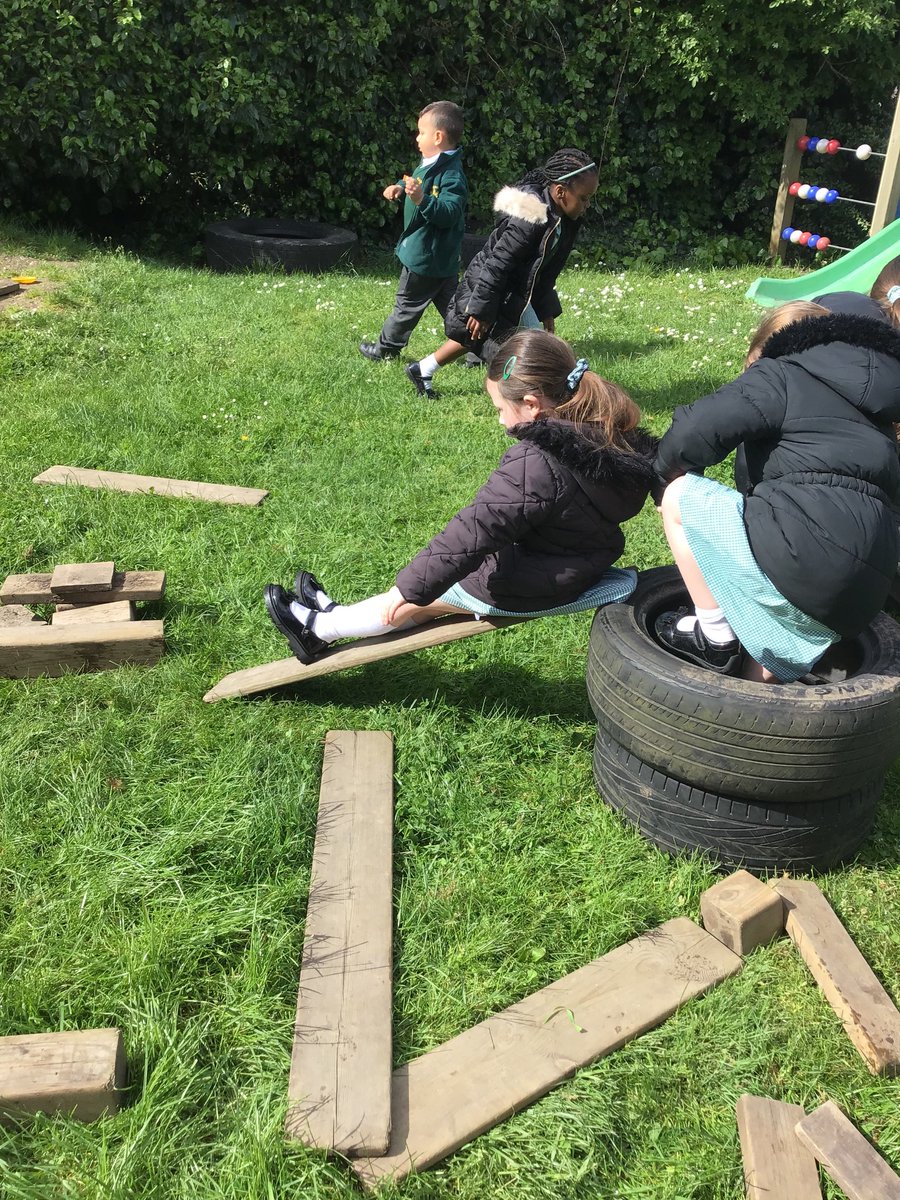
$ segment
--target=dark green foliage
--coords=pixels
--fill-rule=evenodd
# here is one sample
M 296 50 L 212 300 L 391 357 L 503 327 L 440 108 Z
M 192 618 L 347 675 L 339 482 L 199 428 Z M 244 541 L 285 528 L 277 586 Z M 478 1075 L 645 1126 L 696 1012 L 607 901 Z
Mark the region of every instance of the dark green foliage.
M 465 107 L 473 224 L 488 222 L 492 193 L 561 146 L 581 145 L 603 163 L 592 227 L 595 242 L 654 260 L 715 236 L 743 248 L 758 245 L 768 224 L 787 119 L 793 112 L 810 117 L 812 131 L 884 143 L 897 65 L 898 10 L 892 0 L 786 0 L 766 5 L 740 0 L 585 5 L 575 0 L 488 0 L 483 5 L 455 0 L 326 0 L 315 3 L 242 3 L 234 0 L 61 0 L 4 0 L 0 61 L 0 157 L 6 208 L 96 230 L 138 221 L 143 232 L 195 234 L 206 220 L 241 213 L 314 215 L 373 234 L 392 235 L 394 210 L 380 198 L 382 187 L 413 162 L 415 116 L 425 102 L 452 98 Z

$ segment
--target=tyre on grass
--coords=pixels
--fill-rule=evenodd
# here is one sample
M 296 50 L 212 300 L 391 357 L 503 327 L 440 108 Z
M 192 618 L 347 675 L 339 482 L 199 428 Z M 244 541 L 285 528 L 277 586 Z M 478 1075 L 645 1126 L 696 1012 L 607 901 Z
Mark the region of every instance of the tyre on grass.
M 207 263 L 211 270 L 218 272 L 244 271 L 250 269 L 274 269 L 289 273 L 299 272 L 320 273 L 331 269 L 347 258 L 357 243 L 357 237 L 352 231 L 319 222 L 276 218 L 244 218 L 217 222 L 206 227 L 205 242 Z

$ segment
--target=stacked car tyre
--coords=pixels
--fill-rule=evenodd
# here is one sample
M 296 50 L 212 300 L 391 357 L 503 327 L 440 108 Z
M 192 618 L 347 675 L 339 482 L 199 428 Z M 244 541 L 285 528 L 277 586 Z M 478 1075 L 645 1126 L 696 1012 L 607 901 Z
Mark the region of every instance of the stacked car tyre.
M 629 604 L 610 605 L 597 611 L 591 630 L 587 680 L 589 697 L 598 722 L 594 759 L 595 778 L 601 797 L 640 829 L 648 839 L 669 852 L 704 851 L 725 866 L 743 866 L 752 871 L 827 869 L 852 856 L 870 834 L 887 770 L 900 751 L 900 626 L 882 613 L 858 639 L 839 643 L 816 668 L 816 673 L 795 684 L 771 686 L 724 677 L 677 659 L 654 640 L 655 617 L 689 602 L 676 567 L 645 571 Z

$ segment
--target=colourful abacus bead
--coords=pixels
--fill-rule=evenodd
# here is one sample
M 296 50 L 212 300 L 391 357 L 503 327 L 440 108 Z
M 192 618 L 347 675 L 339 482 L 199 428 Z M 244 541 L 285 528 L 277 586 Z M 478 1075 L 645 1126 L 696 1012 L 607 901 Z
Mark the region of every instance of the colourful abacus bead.
M 840 140 L 835 139 L 830 139 L 827 144 L 827 153 L 830 155 L 834 155 L 840 150 L 841 146 Z
M 807 232 L 803 232 L 798 240 L 798 244 L 802 246 L 807 245 L 812 235 L 811 233 Z
M 806 184 L 801 184 L 798 190 L 797 196 L 801 199 L 807 199 L 808 195 L 809 195 L 810 185 Z
M 791 233 L 789 240 L 794 244 L 799 243 L 803 231 L 796 229 Z
M 824 155 L 827 151 L 828 145 L 831 139 L 825 138 L 819 138 L 816 147 L 816 152 Z
M 855 156 L 861 160 L 866 160 L 872 155 L 872 149 L 870 145 L 863 143 L 855 149 Z
M 821 235 L 812 234 L 809 239 L 807 244 L 809 249 L 815 249 L 820 239 Z
M 794 231 L 793 227 L 788 226 L 783 229 L 781 235 L 782 240 L 789 241 Z
M 795 181 L 789 185 L 789 195 L 796 196 L 801 186 L 799 182 Z
M 816 137 L 810 137 L 807 148 L 809 152 L 813 152 L 816 150 L 818 142 L 820 139 Z
M 808 147 L 810 139 L 808 136 L 802 136 L 797 139 L 797 148 L 802 152 L 806 151 Z
M 824 203 L 828 194 L 829 188 L 821 187 L 816 190 L 814 197 L 815 201 L 819 203 Z
M 819 237 L 816 249 L 819 250 L 823 250 L 827 248 L 830 244 L 830 239 L 826 237 Z
M 829 189 L 825 198 L 825 203 L 832 204 L 840 198 L 839 192 L 835 189 Z

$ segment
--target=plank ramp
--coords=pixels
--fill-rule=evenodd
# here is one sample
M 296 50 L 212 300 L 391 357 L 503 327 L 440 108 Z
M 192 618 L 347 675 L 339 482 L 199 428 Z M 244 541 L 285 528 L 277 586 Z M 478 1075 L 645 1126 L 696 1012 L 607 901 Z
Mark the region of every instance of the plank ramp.
M 373 1189 L 385 1175 L 396 1179 L 429 1166 L 540 1097 L 579 1069 L 661 1023 L 684 1003 L 742 969 L 742 959 L 687 918 L 676 918 L 630 941 L 396 1070 L 393 1075 L 391 1144 L 385 1157 L 355 1160 L 352 1167 L 364 1185 Z
M 900 1179 L 863 1135 L 833 1102 L 828 1101 L 796 1124 L 796 1137 L 806 1146 L 850 1200 L 900 1200 Z
M 268 490 L 169 478 L 55 465 L 33 478 L 35 484 L 79 485 L 95 489 L 112 490 L 122 492 L 151 494 L 161 496 L 257 507 L 269 495 Z
M 818 1169 L 814 1157 L 795 1135 L 795 1127 L 806 1115 L 803 1107 L 745 1093 L 738 1100 L 736 1110 L 742 1155 L 747 1200 L 821 1200 Z
M 0 629 L 0 678 L 33 678 L 41 676 L 58 676 L 70 671 L 99 671 L 125 665 L 152 665 L 158 661 L 164 650 L 164 629 L 162 621 L 118 622 L 98 624 L 78 624 L 70 626 L 25 626 L 9 629 Z
M 80 604 L 102 604 L 117 600 L 148 601 L 159 601 L 165 593 L 166 576 L 164 571 L 125 571 L 114 574 L 111 588 L 98 591 L 80 593 L 78 598 Z M 8 575 L 0 589 L 0 604 L 35 604 L 52 603 L 65 597 L 58 596 L 51 587 L 52 574 L 47 573 Z
M 848 1036 L 857 1048 L 873 1074 L 895 1075 L 900 1073 L 900 1013 L 817 885 L 808 881 L 779 879 L 774 886 L 784 902 L 786 932 L 796 946 L 826 998 L 840 1019 Z
M 288 1139 L 350 1155 L 385 1153 L 389 1143 L 391 1092 L 393 743 L 391 734 L 383 732 L 330 731 L 326 738 L 288 1091 L 289 1109 L 284 1130 Z
M 438 619 L 413 629 L 337 645 L 327 650 L 311 664 L 304 664 L 293 657 L 231 673 L 226 676 L 204 695 L 204 700 L 211 703 L 223 699 L 249 695 L 286 685 L 304 683 L 313 679 L 377 661 L 383 660 L 519 624 L 529 618 L 485 618 L 478 620 L 466 614 Z
M 81 1121 L 90 1121 L 119 1109 L 120 1093 L 125 1085 L 126 1064 L 121 1034 L 117 1028 L 0 1037 L 0 1121 L 7 1125 L 34 1113 L 65 1114 Z

